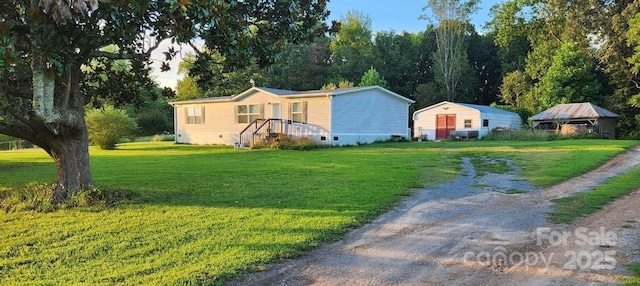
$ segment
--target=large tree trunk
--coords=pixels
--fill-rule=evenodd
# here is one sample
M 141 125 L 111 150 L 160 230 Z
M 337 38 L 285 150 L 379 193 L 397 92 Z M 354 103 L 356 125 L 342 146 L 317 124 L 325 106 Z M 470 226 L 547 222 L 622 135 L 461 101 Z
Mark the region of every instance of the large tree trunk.
M 61 200 L 69 198 L 71 192 L 76 190 L 92 188 L 94 184 L 90 171 L 90 162 L 88 148 L 89 143 L 87 130 L 84 121 L 81 127 L 71 129 L 66 132 L 55 137 L 48 152 L 55 162 L 57 171 L 57 178 L 56 199 Z
M 33 78 L 33 99 L 32 104 L 37 120 L 31 127 L 40 129 L 36 137 L 36 142 L 32 142 L 45 149 L 55 162 L 57 171 L 55 199 L 60 200 L 68 199 L 73 191 L 92 188 L 93 182 L 90 170 L 88 148 L 89 144 L 88 133 L 84 117 L 84 108 L 85 102 L 84 97 L 78 90 L 81 74 L 80 63 L 71 63 L 65 73 L 56 75 L 55 71 L 48 65 L 46 57 L 34 52 L 33 59 L 31 65 Z

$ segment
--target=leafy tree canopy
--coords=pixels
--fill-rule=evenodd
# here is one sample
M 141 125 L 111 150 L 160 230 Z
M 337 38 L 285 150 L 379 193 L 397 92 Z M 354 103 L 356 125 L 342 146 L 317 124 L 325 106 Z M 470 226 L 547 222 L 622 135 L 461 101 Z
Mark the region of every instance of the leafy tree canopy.
M 372 86 L 377 85 L 386 88 L 388 87 L 388 84 L 386 80 L 379 74 L 375 68 L 371 67 L 368 71 L 364 73 L 358 86 L 363 87 L 368 86 Z
M 554 56 L 552 64 L 545 75 L 542 79 L 541 83 L 544 89 L 543 96 L 541 102 L 543 110 L 559 103 L 568 103 L 590 101 L 598 100 L 601 86 L 597 79 L 591 60 L 574 42 L 568 42 L 563 44 Z
M 371 19 L 368 15 L 355 11 L 350 11 L 341 18 L 341 23 L 340 30 L 330 43 L 331 53 L 331 68 L 333 79 L 344 79 L 353 82 L 357 82 L 361 76 L 370 66 L 375 66 L 378 58 L 377 50 L 372 40 Z
M 500 88 L 501 96 L 504 103 L 512 105 L 516 107 L 521 107 L 521 97 L 530 89 L 528 81 L 525 74 L 518 70 L 516 70 L 506 75 L 503 79 L 503 83 Z

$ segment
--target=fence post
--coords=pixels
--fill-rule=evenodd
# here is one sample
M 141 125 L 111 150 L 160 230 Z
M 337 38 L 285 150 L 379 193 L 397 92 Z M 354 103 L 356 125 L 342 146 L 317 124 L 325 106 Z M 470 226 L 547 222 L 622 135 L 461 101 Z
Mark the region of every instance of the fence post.
M 14 150 L 35 148 L 36 146 L 32 144 L 28 141 L 20 139 L 16 139 L 12 141 L 8 141 L 0 142 L 0 150 Z

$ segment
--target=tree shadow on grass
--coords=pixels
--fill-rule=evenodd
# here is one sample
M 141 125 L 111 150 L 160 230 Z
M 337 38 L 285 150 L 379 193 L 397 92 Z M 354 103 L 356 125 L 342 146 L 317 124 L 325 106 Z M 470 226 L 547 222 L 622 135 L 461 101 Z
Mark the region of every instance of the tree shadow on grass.
M 48 183 L 54 181 L 56 177 L 56 172 L 55 165 L 51 162 L 0 162 L 0 187 L 17 187 L 32 182 Z

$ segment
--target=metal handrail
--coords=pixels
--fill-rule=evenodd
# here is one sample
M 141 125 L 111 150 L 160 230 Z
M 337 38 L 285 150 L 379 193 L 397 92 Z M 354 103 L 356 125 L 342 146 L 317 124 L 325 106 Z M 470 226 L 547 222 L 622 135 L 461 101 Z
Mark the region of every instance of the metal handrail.
M 263 128 L 267 125 L 271 127 L 271 123 L 276 121 L 280 122 L 280 133 L 284 133 L 283 124 L 288 124 L 292 121 L 288 120 L 271 118 L 269 119 L 256 119 L 250 123 L 240 133 L 240 143 L 239 141 L 240 146 L 244 146 L 244 144 L 248 142 L 243 142 L 243 138 L 246 133 L 255 125 L 255 129 L 251 133 L 251 141 L 253 141 L 248 143 L 254 143 L 256 137 Z M 264 121 L 259 126 L 258 125 L 258 121 Z
M 253 126 L 255 125 L 256 130 L 257 128 L 257 123 L 258 121 L 262 121 L 265 119 L 256 119 L 251 122 L 240 132 L 240 136 L 239 140 L 240 140 L 239 144 L 240 146 L 244 146 L 245 142 L 243 142 L 243 138 L 245 133 L 246 132 Z M 252 132 L 251 132 L 252 134 L 254 133 Z

